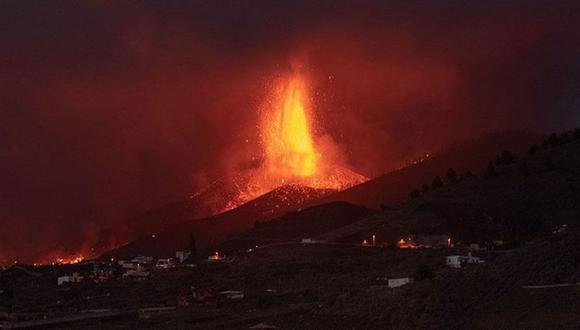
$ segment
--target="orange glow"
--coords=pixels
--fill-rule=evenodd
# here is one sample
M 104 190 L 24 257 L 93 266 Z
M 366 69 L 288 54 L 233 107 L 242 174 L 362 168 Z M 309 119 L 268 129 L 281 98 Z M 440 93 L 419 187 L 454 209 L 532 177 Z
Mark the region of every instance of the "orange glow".
M 320 138 L 316 133 L 322 131 L 315 120 L 314 110 L 309 79 L 305 74 L 294 72 L 274 80 L 259 108 L 259 121 L 257 125 L 259 142 L 255 144 L 257 158 L 262 161 L 254 168 L 236 173 L 231 179 L 232 191 L 224 195 L 228 197 L 223 206 L 216 207 L 214 214 L 230 210 L 271 191 L 284 186 L 305 187 L 319 189 L 340 191 L 364 182 L 367 178 L 335 163 L 334 160 L 337 156 L 337 147 L 326 139 L 324 143 L 318 143 Z M 209 196 L 221 196 L 219 189 L 221 185 L 219 180 L 199 192 L 196 196 L 203 193 Z M 218 188 L 215 192 L 212 187 Z
M 409 238 L 406 240 L 402 238 L 397 242 L 397 246 L 400 248 L 416 248 L 416 244 Z
M 53 266 L 55 264 L 74 264 L 82 262 L 85 258 L 83 255 L 76 255 L 78 256 L 73 256 L 62 258 L 57 258 L 52 262 Z
M 275 102 L 271 111 L 265 113 L 261 129 L 265 152 L 267 169 L 272 173 L 279 175 L 284 179 L 295 177 L 308 177 L 314 175 L 317 170 L 317 161 L 318 155 L 315 151 L 310 120 L 307 115 L 307 106 L 306 99 L 308 92 L 305 86 L 305 80 L 298 75 L 290 78 L 288 82 L 283 83 L 278 88 Z

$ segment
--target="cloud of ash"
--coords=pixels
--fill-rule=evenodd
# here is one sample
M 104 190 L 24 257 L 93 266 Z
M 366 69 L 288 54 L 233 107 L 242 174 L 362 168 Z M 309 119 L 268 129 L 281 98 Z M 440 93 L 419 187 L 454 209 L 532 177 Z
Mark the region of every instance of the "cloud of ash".
M 335 161 L 368 176 L 377 175 L 428 152 L 486 133 L 510 129 L 559 130 L 580 124 L 580 30 L 577 4 L 543 4 L 527 1 L 508 4 L 502 1 L 470 4 L 453 1 L 425 3 L 370 1 L 303 1 L 162 1 L 75 1 L 41 2 L 3 1 L 0 8 L 0 145 L 0 260 L 34 261 L 49 256 L 61 256 L 124 242 L 127 229 L 125 220 L 143 211 L 180 200 L 219 177 L 256 164 L 258 109 L 273 79 L 298 65 L 311 76 L 318 141 Z

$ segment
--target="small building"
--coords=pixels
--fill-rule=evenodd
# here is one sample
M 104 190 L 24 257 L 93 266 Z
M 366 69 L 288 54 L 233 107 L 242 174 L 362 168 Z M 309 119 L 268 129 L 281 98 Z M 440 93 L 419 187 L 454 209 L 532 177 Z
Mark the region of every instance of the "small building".
M 317 240 L 309 238 L 305 238 L 301 240 L 301 243 L 308 244 L 315 244 L 324 243 L 327 241 L 321 240 Z
M 394 288 L 402 286 L 414 282 L 414 278 L 404 277 L 402 278 L 389 278 L 388 281 L 388 287 L 390 288 Z
M 244 297 L 244 291 L 228 290 L 226 291 L 220 292 L 219 295 L 227 300 L 231 301 L 235 301 L 242 300 Z
M 138 255 L 131 260 L 131 262 L 143 265 L 146 264 L 151 264 L 153 261 L 153 257 L 147 257 L 142 255 Z
M 84 277 L 79 275 L 79 273 L 73 273 L 73 274 L 69 276 L 70 275 L 61 276 L 57 278 L 57 285 L 59 286 L 64 284 L 65 283 L 77 283 L 81 282 L 84 278 Z
M 170 258 L 166 258 L 168 259 L 158 259 L 157 263 L 156 263 L 155 267 L 159 269 L 167 269 L 172 268 L 174 267 L 174 263 L 172 259 Z
M 151 273 L 141 270 L 128 270 L 121 276 L 124 278 L 140 280 L 144 280 L 149 278 L 150 274 Z
M 460 255 L 448 256 L 446 258 L 446 264 L 448 267 L 455 268 L 460 268 L 463 266 L 461 265 L 470 264 L 476 264 L 485 262 L 481 259 L 482 258 L 472 256 L 471 252 L 466 256 L 458 256 Z
M 176 251 L 175 256 L 179 263 L 182 263 L 190 257 L 191 253 L 191 251 Z

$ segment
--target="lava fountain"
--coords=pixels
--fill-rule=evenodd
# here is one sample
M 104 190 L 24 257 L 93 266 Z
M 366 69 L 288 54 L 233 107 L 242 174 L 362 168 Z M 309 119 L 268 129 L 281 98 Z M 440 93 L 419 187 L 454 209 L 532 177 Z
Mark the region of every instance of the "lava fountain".
M 344 167 L 334 164 L 317 141 L 315 133 L 315 122 L 312 114 L 313 110 L 307 78 L 300 74 L 295 73 L 277 80 L 260 109 L 260 122 L 258 126 L 260 139 L 259 150 L 261 164 L 255 168 L 237 173 L 231 177 L 220 179 L 194 196 L 198 200 L 209 200 L 211 213 L 219 213 L 236 207 L 269 192 L 285 186 L 293 186 L 294 190 L 306 187 L 328 192 L 339 191 L 364 182 L 367 178 Z
M 282 185 L 289 180 L 310 177 L 317 174 L 317 164 L 319 156 L 315 149 L 312 134 L 311 121 L 307 114 L 306 91 L 304 80 L 298 76 L 294 76 L 286 83 L 281 83 L 275 96 L 273 107 L 270 111 L 264 109 L 261 131 L 262 142 L 264 146 L 265 160 L 265 169 L 279 179 Z

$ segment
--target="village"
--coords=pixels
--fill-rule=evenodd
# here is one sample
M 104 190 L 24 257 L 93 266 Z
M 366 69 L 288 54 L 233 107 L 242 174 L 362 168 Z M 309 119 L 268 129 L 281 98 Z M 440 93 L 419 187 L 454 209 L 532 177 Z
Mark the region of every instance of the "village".
M 429 261 L 424 264 L 413 263 L 415 267 L 405 267 L 391 270 L 388 264 L 380 265 L 384 271 L 359 274 L 359 278 L 369 282 L 369 288 L 378 289 L 384 287 L 395 291 L 402 286 L 433 277 L 444 268 L 451 270 L 474 266 L 485 261 L 479 256 L 490 255 L 490 251 L 476 243 L 465 246 L 455 244 L 448 235 L 426 236 L 410 235 L 398 241 L 395 246 L 380 241 L 376 235 L 372 235 L 358 244 L 330 242 L 307 238 L 301 240 L 254 246 L 228 256 L 217 250 L 206 256 L 198 256 L 193 239 L 188 250 L 178 251 L 171 257 L 154 259 L 148 256 L 138 255 L 128 260 L 84 260 L 73 264 L 41 266 L 15 265 L 3 269 L 0 273 L 0 278 L 13 277 L 31 296 L 38 292 L 55 292 L 55 301 L 47 303 L 46 309 L 13 315 L 4 312 L 4 322 L 16 317 L 20 322 L 5 325 L 6 328 L 46 326 L 53 324 L 65 324 L 87 320 L 117 318 L 144 319 L 176 312 L 183 309 L 213 306 L 224 306 L 245 300 L 252 304 L 257 300 L 274 300 L 292 295 L 292 289 L 277 285 L 270 287 L 248 287 L 241 282 L 227 287 L 212 280 L 213 285 L 202 285 L 196 282 L 186 286 L 176 283 L 180 288 L 172 293 L 173 298 L 167 297 L 161 304 L 145 300 L 134 306 L 124 304 L 118 308 L 109 308 L 113 304 L 95 305 L 94 301 L 104 298 L 92 296 L 92 291 L 107 288 L 112 291 L 103 293 L 105 300 L 109 301 L 123 292 L 140 285 L 150 287 L 155 291 L 168 278 L 188 276 L 194 273 L 206 275 L 219 269 L 224 272 L 243 264 L 256 257 L 260 258 L 281 249 L 294 249 L 301 247 L 316 254 L 320 251 L 368 251 L 379 259 L 385 252 L 397 260 L 399 254 L 404 254 L 407 259 L 410 251 L 419 260 L 429 255 Z M 63 306 L 64 300 L 58 300 L 59 293 L 66 293 L 75 291 L 82 303 L 69 301 L 69 306 Z

